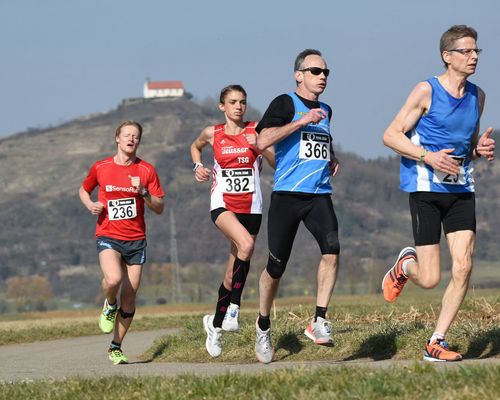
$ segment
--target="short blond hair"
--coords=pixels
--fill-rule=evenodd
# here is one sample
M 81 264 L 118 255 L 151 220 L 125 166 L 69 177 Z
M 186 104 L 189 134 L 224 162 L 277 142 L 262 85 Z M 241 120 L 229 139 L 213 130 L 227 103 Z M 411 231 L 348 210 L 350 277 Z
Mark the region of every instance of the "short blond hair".
M 131 120 L 126 120 L 120 124 L 116 130 L 115 134 L 115 138 L 117 138 L 121 132 L 121 129 L 126 126 L 133 126 L 137 128 L 139 132 L 139 141 L 141 140 L 142 136 L 142 126 L 138 122 Z

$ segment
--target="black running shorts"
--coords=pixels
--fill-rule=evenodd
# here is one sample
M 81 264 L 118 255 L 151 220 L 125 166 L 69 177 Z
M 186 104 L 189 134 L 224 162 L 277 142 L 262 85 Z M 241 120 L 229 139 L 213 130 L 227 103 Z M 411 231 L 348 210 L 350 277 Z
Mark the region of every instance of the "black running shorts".
M 475 196 L 474 192 L 456 193 L 414 192 L 409 194 L 409 203 L 412 219 L 413 233 L 416 246 L 439 244 L 441 235 L 441 223 L 445 234 L 458 231 L 467 230 L 476 231 L 475 204 Z
M 234 213 L 238 220 L 250 234 L 256 236 L 259 232 L 261 224 L 262 218 L 262 214 L 254 214 L 238 213 Z M 225 208 L 221 207 L 211 211 L 211 218 L 215 225 L 215 223 L 220 214 L 224 212 L 229 211 Z

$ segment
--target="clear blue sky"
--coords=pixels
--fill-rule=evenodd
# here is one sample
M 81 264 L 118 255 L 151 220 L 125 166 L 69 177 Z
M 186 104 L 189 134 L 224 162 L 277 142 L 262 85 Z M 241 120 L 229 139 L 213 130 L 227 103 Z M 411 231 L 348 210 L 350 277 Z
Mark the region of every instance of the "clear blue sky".
M 365 157 L 385 156 L 391 153 L 381 144 L 381 135 L 417 82 L 442 72 L 438 43 L 441 34 L 453 24 L 465 24 L 475 27 L 479 33 L 478 46 L 484 49 L 477 72 L 470 80 L 483 88 L 488 96 L 481 127 L 493 126 L 499 128 L 500 92 L 500 22 L 500 1 L 426 0 L 416 1 L 366 0 L 350 1 L 258 0 L 238 1 L 88 0 L 79 2 L 64 0 L 11 0 L 0 3 L 1 104 L 2 123 L 0 138 L 29 128 L 55 125 L 79 116 L 112 109 L 124 98 L 142 96 L 142 89 L 146 76 L 153 80 L 182 80 L 187 90 L 200 100 L 217 96 L 222 87 L 231 83 L 240 83 L 247 89 L 250 104 L 263 112 L 274 96 L 294 89 L 293 61 L 297 53 L 305 48 L 320 48 L 333 72 L 322 100 L 334 107 L 334 135 L 337 146 Z

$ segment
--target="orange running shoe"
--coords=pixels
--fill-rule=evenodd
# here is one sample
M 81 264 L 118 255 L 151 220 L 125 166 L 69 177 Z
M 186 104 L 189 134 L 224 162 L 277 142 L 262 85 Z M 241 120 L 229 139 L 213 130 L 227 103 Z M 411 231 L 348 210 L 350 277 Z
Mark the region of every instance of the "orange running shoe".
M 416 261 L 416 250 L 412 247 L 407 247 L 402 249 L 395 263 L 389 270 L 385 275 L 382 282 L 382 288 L 384 297 L 386 301 L 390 302 L 394 302 L 400 294 L 405 284 L 408 280 L 408 277 L 403 273 L 402 266 L 403 262 L 408 259 L 412 259 Z
M 446 362 L 461 361 L 462 359 L 461 354 L 448 350 L 449 346 L 447 342 L 443 339 L 439 340 L 436 339 L 431 342 L 428 340 L 425 347 L 423 359 L 427 361 L 434 362 Z

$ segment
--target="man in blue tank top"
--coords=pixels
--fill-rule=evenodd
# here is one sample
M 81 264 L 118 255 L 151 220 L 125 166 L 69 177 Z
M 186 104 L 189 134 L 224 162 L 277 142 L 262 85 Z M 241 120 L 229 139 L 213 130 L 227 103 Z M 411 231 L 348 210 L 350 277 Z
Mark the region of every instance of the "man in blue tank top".
M 322 255 L 317 275 L 317 301 L 315 316 L 303 333 L 317 344 L 331 346 L 333 342 L 330 324 L 326 319 L 326 313 L 336 279 L 340 248 L 338 238 L 338 224 L 331 200 L 332 188 L 329 177 L 338 172 L 338 163 L 333 151 L 330 132 L 331 108 L 317 99 L 326 88 L 329 71 L 320 52 L 311 48 L 301 52 L 295 60 L 294 73 L 297 86 L 295 92 L 279 96 L 273 100 L 256 128 L 259 135 L 256 146 L 261 150 L 274 145 L 276 163 L 274 185 L 268 217 L 269 258 L 267 266 L 260 277 L 259 288 L 260 301 L 259 314 L 256 324 L 257 335 L 255 349 L 258 360 L 264 363 L 271 363 L 274 353 L 270 332 L 270 311 L 281 278 L 289 258 L 297 230 L 301 221 L 314 236 L 321 250 Z
M 471 272 L 476 229 L 474 183 L 472 175 L 472 161 L 481 157 L 493 161 L 495 143 L 491 136 L 493 128 L 489 128 L 479 138 L 479 120 L 485 103 L 485 93 L 478 87 L 466 80 L 475 72 L 481 50 L 477 48 L 477 33 L 473 28 L 457 24 L 443 34 L 440 41 L 440 53 L 446 69 L 442 75 L 417 84 L 401 109 L 384 134 L 383 143 L 401 155 L 400 174 L 400 188 L 408 193 L 415 247 L 406 247 L 400 252 L 396 262 L 385 275 L 382 285 L 385 300 L 395 302 L 408 279 L 420 287 L 432 289 L 440 282 L 440 247 L 441 225 L 445 233 L 452 261 L 451 278 L 443 297 L 441 309 L 434 332 L 424 347 L 424 361 L 458 361 L 462 359 L 461 354 L 450 350 L 444 338 L 466 295 Z

